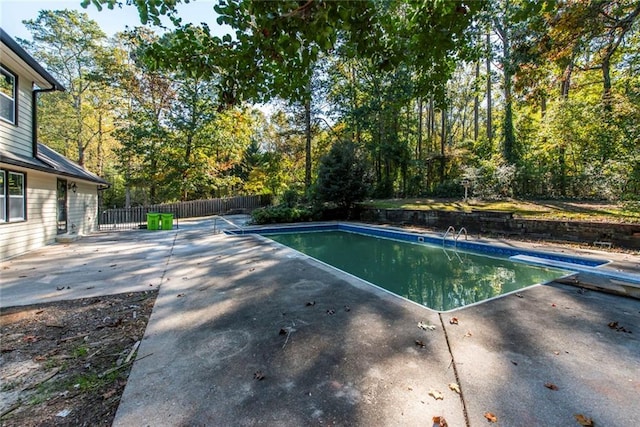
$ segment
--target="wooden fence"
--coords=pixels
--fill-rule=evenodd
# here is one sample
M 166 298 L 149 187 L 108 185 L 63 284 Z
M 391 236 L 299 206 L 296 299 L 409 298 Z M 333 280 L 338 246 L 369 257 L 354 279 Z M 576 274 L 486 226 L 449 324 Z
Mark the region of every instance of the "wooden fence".
M 180 219 L 215 215 L 239 213 L 249 213 L 255 209 L 270 204 L 270 197 L 266 195 L 259 195 L 255 196 L 243 196 L 183 202 L 167 204 L 159 204 L 128 208 L 107 209 L 99 215 L 99 230 L 125 230 L 143 228 L 147 225 L 147 213 L 172 213 L 176 222 Z

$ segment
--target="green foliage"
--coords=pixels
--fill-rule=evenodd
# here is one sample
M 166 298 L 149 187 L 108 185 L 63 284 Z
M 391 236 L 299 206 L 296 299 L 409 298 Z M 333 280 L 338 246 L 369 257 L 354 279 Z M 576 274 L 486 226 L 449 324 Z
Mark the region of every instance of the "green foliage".
M 252 213 L 252 222 L 256 224 L 286 223 L 310 221 L 314 219 L 314 215 L 311 209 L 300 207 L 291 207 L 284 205 L 277 205 L 279 206 L 274 206 L 255 209 Z
M 469 196 L 477 197 L 487 200 L 492 200 L 505 198 L 509 198 L 513 196 L 513 183 L 515 179 L 516 167 L 498 159 L 493 159 L 489 161 L 481 161 L 478 168 L 466 167 L 463 177 L 467 179 L 471 182 L 470 192 Z
M 438 184 L 430 193 L 431 196 L 438 197 L 450 198 L 452 197 L 459 198 L 463 196 L 464 192 L 462 185 L 458 182 L 453 180 L 449 180 Z
M 291 208 L 295 207 L 299 202 L 300 200 L 300 195 L 296 190 L 290 189 L 291 190 L 286 190 L 283 194 L 281 198 L 281 205 Z
M 319 166 L 318 175 L 314 190 L 315 199 L 322 203 L 333 203 L 342 208 L 350 208 L 357 202 L 363 200 L 367 192 L 367 178 L 365 165 L 354 144 L 347 141 L 342 141 L 333 145 L 329 153 L 322 158 Z
M 78 41 L 83 76 L 62 77 L 70 93 L 41 96 L 44 125 L 40 137 L 64 154 L 75 157 L 86 149 L 88 166 L 103 168 L 115 184 L 104 200 L 114 204 L 200 198 L 232 192 L 272 194 L 287 202 L 272 216 L 286 218 L 297 216 L 284 210 L 298 209 L 292 190 L 304 186 L 306 165 L 316 176 L 317 201 L 345 206 L 353 204 L 350 194 L 360 197 L 366 190 L 380 197 L 432 194 L 462 198 L 461 177 L 473 179 L 472 195 L 499 199 L 511 196 L 637 200 L 640 193 L 640 86 L 638 50 L 640 5 L 612 0 L 595 2 L 461 1 L 426 0 L 417 2 L 361 1 L 279 1 L 221 0 L 216 7 L 220 23 L 232 26 L 233 36 L 216 37 L 207 26 L 181 25 L 173 0 L 132 0 L 143 22 L 157 22 L 168 13 L 177 27 L 159 38 L 149 30 L 139 30 L 117 40 L 118 49 L 102 49 L 103 34 L 84 18 L 60 12 L 42 14 L 31 25 L 37 36 L 29 47 L 55 73 L 69 59 L 51 47 L 55 45 L 64 53 Z M 357 148 L 357 168 L 363 177 L 356 186 L 344 161 L 332 149 L 331 160 L 317 161 L 336 140 L 350 140 Z M 246 108 L 244 102 L 280 99 L 284 102 L 268 117 Z M 80 88 L 89 89 L 82 103 L 82 114 L 71 120 Z M 112 8 L 119 3 L 115 0 L 84 0 L 83 5 Z M 304 127 L 303 107 L 310 99 L 314 118 L 309 127 Z M 118 154 L 117 165 L 97 161 L 99 152 Z M 502 93 L 492 95 L 490 110 L 486 90 L 489 85 Z M 311 147 L 306 146 L 305 132 L 312 134 Z M 100 138 L 92 136 L 100 128 Z

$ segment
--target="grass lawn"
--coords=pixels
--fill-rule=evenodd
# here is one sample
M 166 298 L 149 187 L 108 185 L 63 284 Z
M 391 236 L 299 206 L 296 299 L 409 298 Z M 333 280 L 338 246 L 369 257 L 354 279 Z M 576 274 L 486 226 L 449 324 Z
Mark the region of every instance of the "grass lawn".
M 418 198 L 416 199 L 397 199 L 369 200 L 362 203 L 362 205 L 376 208 L 457 211 L 470 212 L 474 210 L 513 212 L 515 217 L 530 219 L 542 219 L 588 221 L 605 222 L 640 223 L 640 206 L 639 202 L 631 203 L 591 202 L 577 201 L 537 201 L 511 200 L 494 201 L 472 200 L 465 202 L 461 200 Z

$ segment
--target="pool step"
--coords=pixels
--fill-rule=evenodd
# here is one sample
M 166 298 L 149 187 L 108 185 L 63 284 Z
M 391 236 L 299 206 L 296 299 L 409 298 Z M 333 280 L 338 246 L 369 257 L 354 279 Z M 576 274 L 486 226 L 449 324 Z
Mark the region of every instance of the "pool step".
M 538 257 L 526 255 L 516 255 L 509 258 L 513 260 L 519 261 L 541 266 L 545 266 L 565 269 L 587 274 L 593 275 L 611 280 L 611 284 L 623 289 L 617 290 L 636 298 L 640 297 L 640 275 L 627 273 L 599 267 L 592 267 Z

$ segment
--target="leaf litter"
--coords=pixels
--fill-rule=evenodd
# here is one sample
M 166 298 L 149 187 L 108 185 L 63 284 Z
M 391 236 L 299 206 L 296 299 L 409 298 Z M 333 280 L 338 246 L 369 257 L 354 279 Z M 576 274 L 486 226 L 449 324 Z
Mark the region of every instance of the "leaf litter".
M 588 427 L 592 427 L 596 425 L 594 423 L 592 419 L 592 418 L 587 417 L 582 414 L 574 414 L 574 418 L 575 417 L 577 422 L 582 426 Z
M 456 383 L 451 383 L 447 386 L 449 386 L 449 389 L 457 393 L 457 394 L 461 394 L 460 388 L 458 384 Z
M 428 392 L 428 395 L 433 397 L 436 400 L 443 400 L 444 398 L 444 396 L 442 392 L 432 389 Z
M 3 309 L 0 315 L 0 346 L 3 362 L 0 366 L 0 375 L 3 391 L 13 396 L 3 404 L 1 424 L 6 427 L 17 426 L 48 425 L 58 416 L 57 424 L 73 425 L 111 426 L 132 365 L 154 304 L 158 291 L 151 291 L 104 296 Z M 30 369 L 17 376 L 12 376 L 11 367 L 28 365 Z M 65 325 L 61 329 L 52 325 Z
M 426 330 L 433 331 L 436 329 L 436 326 L 431 324 L 420 321 L 417 325 L 419 328 L 426 331 Z
M 484 417 L 489 421 L 487 422 L 495 423 L 499 420 L 498 419 L 496 415 L 490 412 L 486 412 L 484 415 Z
M 435 416 L 431 419 L 433 420 L 433 426 L 431 427 L 448 427 L 448 423 L 447 422 L 443 416 Z

